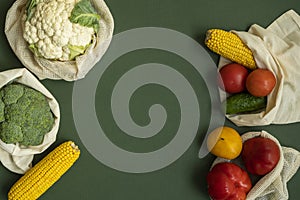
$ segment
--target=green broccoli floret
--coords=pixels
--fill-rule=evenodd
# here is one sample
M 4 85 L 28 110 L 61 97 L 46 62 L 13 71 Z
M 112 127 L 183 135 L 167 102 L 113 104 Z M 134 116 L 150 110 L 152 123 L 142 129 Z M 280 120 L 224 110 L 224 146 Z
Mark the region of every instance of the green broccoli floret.
M 15 143 L 19 142 L 23 140 L 23 135 L 21 127 L 17 125 L 12 122 L 10 123 L 8 122 L 4 122 L 0 124 L 0 136 L 2 141 L 6 143 Z
M 2 96 L 4 107 L 4 121 L 0 125 L 0 139 L 7 143 L 15 143 L 17 142 L 22 145 L 28 146 L 32 146 L 41 144 L 43 140 L 45 134 L 49 132 L 52 128 L 54 123 L 54 117 L 52 113 L 48 102 L 45 96 L 41 93 L 33 89 L 21 84 L 14 83 L 6 86 L 0 90 L 0 96 L 2 91 L 4 96 Z M 1 101 L 0 103 L 0 116 L 1 114 Z M 6 100 L 3 99 L 7 96 Z M 7 124 L 11 126 L 5 125 Z
M 13 104 L 5 106 L 5 120 L 11 122 L 15 122 L 13 123 L 17 124 L 22 127 L 24 126 L 24 123 L 26 119 L 26 113 L 25 113 L 27 106 L 26 107 L 22 104 L 16 103 L 17 104 Z
M 27 126 L 22 129 L 23 139 L 20 143 L 23 145 L 28 146 L 33 146 L 41 144 L 43 140 L 43 137 L 44 135 L 40 133 L 38 129 L 34 128 L 31 126 Z
M 24 90 L 24 97 L 33 99 L 39 101 L 43 101 L 44 103 L 46 99 L 45 97 L 42 93 L 38 92 L 34 89 L 27 87 L 25 87 Z
M 3 94 L 2 98 L 5 105 L 9 105 L 17 102 L 19 98 L 23 96 L 24 92 L 24 86 L 19 84 L 10 84 L 3 88 Z

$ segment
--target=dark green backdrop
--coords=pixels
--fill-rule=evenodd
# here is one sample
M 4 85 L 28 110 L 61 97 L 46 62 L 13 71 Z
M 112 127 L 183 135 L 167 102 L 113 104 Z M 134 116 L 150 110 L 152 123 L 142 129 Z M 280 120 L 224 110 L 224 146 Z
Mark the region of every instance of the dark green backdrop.
M 197 158 L 202 139 L 207 127 L 207 121 L 204 114 L 209 112 L 205 105 L 210 102 L 206 87 L 201 78 L 195 78 L 191 70 L 184 73 L 198 84 L 202 94 L 201 105 L 203 121 L 196 139 L 183 156 L 171 165 L 161 170 L 145 174 L 130 174 L 117 171 L 105 166 L 92 157 L 81 142 L 75 128 L 72 116 L 72 82 L 46 80 L 41 81 L 59 101 L 61 110 L 61 121 L 57 142 L 46 152 L 41 155 L 36 156 L 34 162 L 36 162 L 49 151 L 63 141 L 72 139 L 78 144 L 82 152 L 81 156 L 77 163 L 62 178 L 39 199 L 58 199 L 89 200 L 94 199 L 117 200 L 134 200 L 138 199 L 149 200 L 186 200 L 209 199 L 206 190 L 205 176 L 214 157 L 209 155 L 202 159 Z M 295 0 L 284 1 L 280 0 L 254 0 L 250 1 L 224 0 L 131 0 L 124 1 L 117 0 L 106 0 L 107 4 L 110 8 L 115 20 L 115 34 L 134 28 L 143 27 L 162 27 L 172 29 L 183 33 L 191 37 L 204 46 L 204 38 L 206 30 L 210 28 L 216 28 L 242 30 L 247 30 L 251 24 L 256 23 L 265 27 L 288 9 L 293 9 L 300 13 L 300 6 L 299 1 Z M 142 50 L 123 56 L 111 65 L 111 69 L 118 67 L 130 68 L 137 64 L 152 62 L 164 63 L 173 66 L 189 66 L 186 62 L 167 53 L 156 50 Z M 251 130 L 258 130 L 265 129 L 278 138 L 282 145 L 293 147 L 300 150 L 299 134 L 300 123 L 286 125 L 274 125 L 265 127 L 243 128 L 237 128 L 241 133 Z M 5 15 L 14 0 L 0 1 L 1 17 L 0 48 L 0 71 L 22 66 L 8 45 L 4 32 Z M 129 150 L 144 151 L 149 151 L 160 147 L 172 137 L 171 133 L 160 136 L 160 140 L 155 140 L 149 143 L 128 138 L 123 136 L 108 122 L 104 125 L 112 131 L 110 137 L 118 145 Z M 0 165 L 0 199 L 6 199 L 9 188 L 20 176 L 9 171 Z M 96 96 L 97 102 L 96 108 L 98 113 L 106 112 L 105 101 L 105 95 L 115 75 L 112 70 L 106 73 L 110 73 L 111 78 L 106 78 L 106 84 L 99 85 Z M 289 183 L 290 200 L 298 199 L 300 194 L 299 188 L 300 180 L 300 175 L 298 172 Z M 139 98 L 147 99 L 162 88 L 151 89 L 148 95 L 142 90 Z M 176 129 L 176 115 L 174 115 L 174 123 L 165 128 L 169 130 Z M 137 112 L 136 120 L 143 124 L 143 118 L 138 118 L 139 114 L 133 107 L 133 112 Z M 210 52 L 209 54 L 217 64 L 218 56 Z M 176 113 L 176 108 L 169 107 L 169 111 Z M 234 127 L 232 123 L 226 120 L 226 125 Z M 152 98 L 148 103 L 154 102 L 158 99 Z M 171 98 L 172 94 L 165 94 L 167 98 Z M 172 101 L 164 100 L 166 104 Z

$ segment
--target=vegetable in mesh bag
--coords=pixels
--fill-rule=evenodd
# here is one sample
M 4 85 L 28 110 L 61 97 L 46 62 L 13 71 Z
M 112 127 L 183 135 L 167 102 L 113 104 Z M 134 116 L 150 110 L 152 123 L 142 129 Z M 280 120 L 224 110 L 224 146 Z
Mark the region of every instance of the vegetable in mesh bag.
M 24 30 L 23 37 L 29 43 L 29 48 L 36 56 L 45 58 L 51 60 L 66 61 L 73 60 L 77 56 L 84 54 L 87 49 L 95 38 L 100 28 L 99 19 L 100 21 L 100 16 L 95 9 L 89 0 L 28 0 L 24 15 Z
M 22 84 L 17 83 L 13 83 L 7 85 L 0 90 L 1 97 L 0 100 L 1 109 L 0 114 L 1 121 L 0 126 L 0 139 L 4 142 L 8 144 L 13 144 L 18 143 L 25 146 L 35 146 L 41 144 L 43 141 L 44 135 L 49 132 L 52 128 L 54 123 L 54 117 L 52 113 L 48 102 L 45 96 L 41 93 L 33 89 Z
M 35 154 L 39 154 L 46 150 L 48 147 L 56 141 L 58 131 L 60 122 L 60 112 L 59 105 L 55 98 L 36 77 L 23 67 L 18 69 L 13 69 L 1 72 L 0 87 L 1 100 L 5 108 L 13 105 L 14 109 L 9 112 L 5 109 L 0 110 L 0 115 L 2 119 L 1 123 L 14 121 L 15 122 L 14 126 L 20 126 L 17 129 L 22 131 L 22 136 L 24 137 L 23 133 L 27 133 L 27 142 L 36 142 L 42 137 L 42 143 L 38 145 L 31 145 L 27 146 L 19 142 L 7 144 L 0 138 L 0 160 L 3 166 L 15 173 L 23 174 L 33 165 L 31 164 Z M 47 133 L 43 135 L 32 130 L 33 129 L 43 131 L 42 128 L 52 127 Z M 33 123 L 34 127 L 23 122 L 27 121 Z M 28 90 L 24 97 L 24 90 L 25 86 Z M 50 106 L 50 111 L 47 110 Z M 8 106 L 4 104 L 10 104 Z M 36 136 L 37 134 L 40 138 Z
M 68 81 L 73 81 L 84 78 L 86 75 L 100 60 L 106 52 L 113 37 L 114 23 L 113 17 L 108 7 L 104 1 L 91 0 L 19 0 L 13 3 L 6 16 L 4 31 L 10 46 L 15 54 L 24 66 L 37 76 L 40 79 L 62 79 Z M 27 34 L 30 41 L 26 41 L 24 35 Z
M 299 168 L 300 164 L 300 153 L 298 150 L 288 147 L 281 146 L 279 142 L 274 136 L 269 133 L 265 131 L 261 131 L 257 132 L 248 132 L 241 135 L 243 142 L 247 141 L 253 138 L 260 137 L 267 138 L 273 141 L 278 145 L 279 149 L 280 158 L 276 165 L 271 171 L 266 174 L 262 176 L 252 176 L 253 187 L 251 189 L 248 193 L 246 199 L 249 200 L 279 199 L 288 200 L 289 196 L 287 185 L 288 181 L 295 175 Z M 229 160 L 220 157 L 217 157 L 213 163 L 212 167 L 219 163 L 228 162 Z M 236 159 L 229 161 L 239 165 L 245 167 L 245 165 L 241 158 Z
M 258 110 L 254 113 L 249 113 L 227 114 L 226 117 L 238 126 L 260 126 L 272 124 L 286 124 L 300 122 L 300 116 L 298 112 L 300 105 L 299 99 L 300 97 L 300 88 L 298 87 L 300 78 L 299 73 L 294 73 L 299 71 L 300 58 L 299 60 L 300 42 L 300 15 L 293 10 L 289 10 L 279 17 L 266 28 L 260 26 L 256 24 L 251 25 L 248 31 L 237 31 L 209 30 L 207 34 L 206 45 L 213 51 L 220 55 L 220 60 L 218 65 L 219 69 L 223 66 L 232 62 L 243 63 L 244 66 L 252 70 L 254 66 L 259 69 L 266 69 L 273 73 L 277 82 L 271 92 L 267 96 L 267 101 L 266 108 L 262 110 Z M 227 96 L 224 91 L 220 91 L 221 102 L 225 100 Z M 270 82 L 268 84 L 272 85 L 270 77 L 265 76 L 264 81 Z M 262 89 L 263 84 L 257 83 L 252 85 Z M 256 95 L 250 89 L 249 93 Z

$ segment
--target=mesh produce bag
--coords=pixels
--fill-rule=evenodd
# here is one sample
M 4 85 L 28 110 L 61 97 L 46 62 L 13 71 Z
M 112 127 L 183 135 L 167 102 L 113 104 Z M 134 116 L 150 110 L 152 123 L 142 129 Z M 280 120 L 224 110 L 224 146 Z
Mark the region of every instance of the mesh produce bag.
M 59 128 L 60 116 L 59 104 L 51 93 L 40 83 L 38 79 L 26 69 L 21 67 L 20 69 L 16 69 L 0 72 L 0 89 L 12 81 L 23 84 L 32 88 L 40 92 L 46 96 L 48 100 L 51 110 L 54 116 L 54 123 L 53 127 L 51 131 L 45 134 L 42 144 L 35 146 L 24 147 L 18 144 L 7 144 L 0 140 L 0 160 L 3 165 L 8 169 L 16 173 L 23 174 L 31 167 L 31 163 L 35 154 L 39 154 L 46 150 L 51 144 L 55 142 L 57 133 Z
M 287 200 L 289 197 L 287 183 L 293 176 L 297 171 L 300 165 L 300 152 L 292 148 L 286 147 L 281 146 L 277 139 L 266 131 L 262 131 L 260 132 L 249 132 L 242 135 L 243 142 L 251 138 L 259 136 L 269 138 L 276 142 L 276 143 L 280 148 L 280 159 L 275 168 L 270 172 L 259 179 L 252 188 L 247 195 L 247 200 Z M 228 162 L 228 160 L 219 157 L 213 162 L 212 167 L 216 164 L 222 162 Z M 244 168 L 243 164 L 240 158 L 230 161 L 239 165 Z
M 113 18 L 107 6 L 103 0 L 90 0 L 100 15 L 101 16 L 100 23 L 100 28 L 96 38 L 83 55 L 76 57 L 75 61 L 68 61 L 64 62 L 58 61 L 53 61 L 41 58 L 35 56 L 28 47 L 28 43 L 23 38 L 23 13 L 24 15 L 27 0 L 17 0 L 9 10 L 6 17 L 5 30 L 5 34 L 12 49 L 23 65 L 41 79 L 63 79 L 67 81 L 74 81 L 83 78 L 101 58 L 105 53 L 112 39 L 114 24 Z
M 277 82 L 275 88 L 268 96 L 266 110 L 257 113 L 245 114 L 227 115 L 227 118 L 237 125 L 240 126 L 257 126 L 273 124 L 284 124 L 298 122 L 300 121 L 300 86 L 300 53 L 300 17 L 294 10 L 289 10 L 277 19 L 269 26 L 265 29 L 256 24 L 252 25 L 248 31 L 249 32 L 239 31 L 231 31 L 237 34 L 252 51 L 255 60 L 258 67 L 267 69 L 273 72 L 276 76 Z M 220 57 L 219 68 L 232 61 L 230 61 L 222 57 Z M 225 92 L 220 90 L 221 100 L 223 101 L 227 98 Z

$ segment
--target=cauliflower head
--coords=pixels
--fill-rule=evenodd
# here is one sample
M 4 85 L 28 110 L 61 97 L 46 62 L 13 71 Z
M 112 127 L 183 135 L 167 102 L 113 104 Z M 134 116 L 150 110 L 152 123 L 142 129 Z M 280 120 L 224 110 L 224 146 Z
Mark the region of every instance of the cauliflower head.
M 1 103 L 0 104 L 0 119 L 2 119 L 0 126 L 0 138 L 3 142 L 8 143 L 18 143 L 22 145 L 29 146 L 33 146 L 41 144 L 43 140 L 45 134 L 49 132 L 52 128 L 54 123 L 54 118 L 52 113 L 48 102 L 45 96 L 41 93 L 22 84 L 13 83 L 3 87 L 0 91 L 0 95 L 3 108 L 1 111 Z
M 76 56 L 84 54 L 85 50 L 89 47 L 93 40 L 99 29 L 99 23 L 100 17 L 95 10 L 89 0 L 28 0 L 26 7 L 26 11 L 24 15 L 24 28 L 23 37 L 29 44 L 29 48 L 33 51 L 36 56 L 45 58 L 51 60 L 66 61 L 73 60 Z

